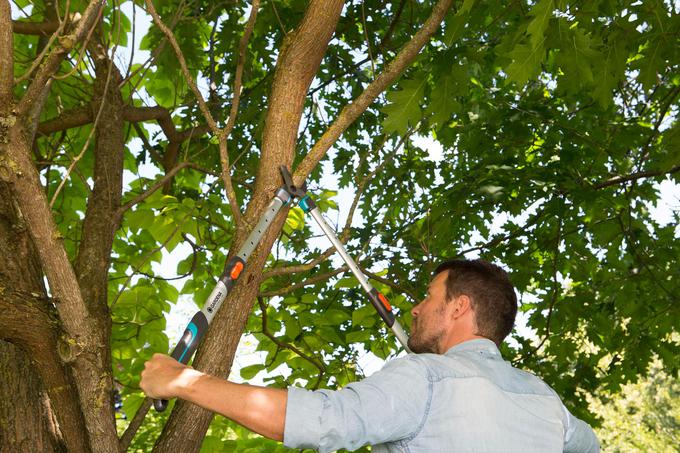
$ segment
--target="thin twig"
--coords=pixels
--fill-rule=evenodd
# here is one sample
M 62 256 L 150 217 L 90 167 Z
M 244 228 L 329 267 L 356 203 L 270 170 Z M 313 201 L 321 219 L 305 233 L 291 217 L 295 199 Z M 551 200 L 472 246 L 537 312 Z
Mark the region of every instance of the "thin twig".
M 317 388 L 326 370 L 324 363 L 305 353 L 290 343 L 284 342 L 278 339 L 268 330 L 267 317 L 267 308 L 262 297 L 257 298 L 262 315 L 261 317 L 262 321 L 262 333 L 280 348 L 288 349 L 313 365 L 319 370 L 319 374 L 315 388 Z
M 233 88 L 233 97 L 226 126 L 221 132 L 219 138 L 220 158 L 222 169 L 222 179 L 227 193 L 235 223 L 239 225 L 241 218 L 241 213 L 238 206 L 235 192 L 230 174 L 230 168 L 227 142 L 227 138 L 231 133 L 235 124 L 239 105 L 241 92 L 243 71 L 245 62 L 245 56 L 249 41 L 253 31 L 259 8 L 260 0 L 253 0 L 250 15 L 245 28 L 244 33 L 239 43 L 238 56 Z
M 83 60 L 86 52 L 87 47 L 95 31 L 103 13 L 103 8 L 99 13 L 97 20 L 92 26 L 87 35 L 82 45 L 81 49 L 77 58 L 71 70 L 64 74 L 60 75 L 55 75 L 52 77 L 58 80 L 63 80 L 68 78 L 77 71 L 79 70 L 80 64 Z
M 220 129 L 211 114 L 206 102 L 196 84 L 188 68 L 184 55 L 171 30 L 163 23 L 154 6 L 151 0 L 145 0 L 149 14 L 151 15 L 155 23 L 167 38 L 171 45 L 179 61 L 181 70 L 199 105 L 199 107 L 208 125 L 213 133 L 218 139 L 222 165 L 227 171 L 223 171 L 222 177 L 225 188 L 228 201 L 230 205 L 235 222 L 239 223 L 241 218 L 241 214 L 228 170 L 227 140 L 227 136 L 224 130 Z M 257 13 L 256 8 L 251 9 L 251 18 L 254 22 Z M 246 32 L 249 39 L 249 33 L 246 29 Z
M 184 161 L 174 167 L 161 178 L 154 183 L 150 188 L 127 203 L 119 208 L 114 215 L 118 219 L 128 210 L 143 201 L 163 186 L 181 170 L 185 168 L 190 168 L 213 176 L 217 176 L 217 174 L 198 165 L 192 162 Z
M 551 256 L 552 268 L 552 277 L 553 291 L 546 318 L 546 324 L 545 333 L 541 341 L 533 350 L 533 354 L 537 353 L 549 338 L 551 330 L 551 320 L 555 305 L 559 297 L 561 286 L 557 279 L 558 267 L 559 248 L 561 240 L 562 224 L 562 218 L 560 217 L 558 221 L 558 231 L 557 236 L 555 239 L 555 249 Z
M 48 79 L 52 78 L 58 69 L 60 64 L 75 45 L 82 41 L 93 25 L 96 24 L 101 14 L 105 0 L 94 0 L 89 3 L 80 20 L 72 33 L 63 37 L 60 41 L 60 45 L 54 47 L 39 68 L 35 76 L 32 80 L 19 104 L 17 106 L 17 112 L 19 116 L 24 116 L 25 112 L 30 111 L 31 106 L 37 95 L 43 88 Z
M 146 397 L 143 401 L 130 423 L 121 437 L 119 441 L 120 451 L 124 452 L 127 451 L 135 435 L 141 426 L 153 402 L 152 398 Z
M 194 95 L 199 105 L 199 107 L 207 123 L 215 136 L 220 136 L 220 131 L 208 107 L 206 102 L 196 84 L 187 65 L 186 60 L 180 47 L 171 30 L 165 24 L 160 17 L 151 0 L 145 0 L 147 11 L 152 17 L 154 22 L 166 37 L 170 43 L 179 61 L 181 70 L 184 76 L 186 81 Z
M 57 39 L 64 29 L 66 24 L 70 7 L 70 0 L 67 0 L 64 20 L 60 19 L 58 28 L 50 37 L 47 43 L 27 71 L 14 81 L 14 86 L 30 78 L 36 68 L 38 68 L 47 54 L 55 40 Z M 74 21 L 80 20 L 80 15 L 74 16 Z
M 284 36 L 288 34 L 283 23 L 276 7 L 275 0 L 272 0 L 271 4 L 279 25 L 284 35 Z
M 352 222 L 358 203 L 367 183 L 383 168 L 390 158 L 389 156 L 371 172 L 367 175 L 358 183 L 355 195 L 342 231 L 339 236 L 339 241 L 344 245 L 348 240 Z M 263 281 L 275 276 L 293 273 L 297 273 L 307 271 L 313 268 L 335 253 L 335 247 L 331 246 L 317 257 L 307 263 L 289 266 L 273 268 L 263 272 Z M 416 128 L 413 128 L 402 137 L 390 154 L 393 158 L 394 155 Z M 380 146 L 371 151 L 375 153 L 386 144 L 387 136 L 380 142 Z
M 369 38 L 365 14 L 365 2 L 362 2 L 361 5 L 362 25 L 363 23 L 364 35 L 366 40 L 367 50 L 368 56 L 371 62 L 371 66 L 372 78 L 375 78 L 375 63 L 371 48 L 370 40 Z
M 316 275 L 298 283 L 294 284 L 275 290 L 261 292 L 258 296 L 265 297 L 270 297 L 287 295 L 300 288 L 318 283 L 329 279 L 348 270 L 348 266 L 346 265 L 332 271 L 322 274 Z
M 666 171 L 656 170 L 658 171 L 645 171 L 634 173 L 629 175 L 617 176 L 597 184 L 592 187 L 596 190 L 611 186 L 616 185 L 630 181 L 634 181 L 640 179 L 651 177 L 673 174 L 674 173 L 680 171 L 680 165 L 676 165 L 676 166 Z
M 363 268 L 360 268 L 364 274 L 372 279 L 384 284 L 401 292 L 407 295 L 412 301 L 417 302 L 419 301 L 418 297 L 410 290 L 394 282 L 393 280 L 387 279 L 367 270 Z

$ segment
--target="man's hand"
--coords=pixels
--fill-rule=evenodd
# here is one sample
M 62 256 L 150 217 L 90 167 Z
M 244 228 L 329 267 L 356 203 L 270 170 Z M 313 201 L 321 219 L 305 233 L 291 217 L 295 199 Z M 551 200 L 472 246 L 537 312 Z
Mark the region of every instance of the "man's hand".
M 186 365 L 180 363 L 171 357 L 163 354 L 155 353 L 151 359 L 145 363 L 145 367 L 141 374 L 140 386 L 147 396 L 156 399 L 168 399 L 181 396 L 181 392 L 204 374 Z

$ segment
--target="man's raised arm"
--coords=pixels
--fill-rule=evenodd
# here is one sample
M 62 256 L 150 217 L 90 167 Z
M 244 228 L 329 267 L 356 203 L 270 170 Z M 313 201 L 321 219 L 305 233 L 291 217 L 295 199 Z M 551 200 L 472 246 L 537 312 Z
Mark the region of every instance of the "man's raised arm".
M 147 396 L 158 399 L 181 398 L 224 416 L 259 434 L 278 441 L 283 441 L 287 400 L 287 390 L 232 383 L 226 380 L 211 376 L 179 363 L 174 359 L 164 354 L 154 354 L 153 358 L 145 364 L 140 386 Z

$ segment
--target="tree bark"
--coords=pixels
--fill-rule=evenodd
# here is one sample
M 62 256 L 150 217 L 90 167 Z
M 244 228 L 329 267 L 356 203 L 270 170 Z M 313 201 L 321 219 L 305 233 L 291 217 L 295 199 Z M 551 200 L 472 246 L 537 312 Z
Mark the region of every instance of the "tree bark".
M 119 226 L 118 217 L 113 215 L 119 207 L 122 194 L 123 161 L 125 145 L 123 111 L 124 104 L 118 87 L 122 78 L 119 71 L 100 44 L 90 45 L 90 53 L 94 59 L 95 73 L 93 112 L 98 121 L 95 127 L 93 186 L 91 195 L 88 200 L 75 267 L 79 285 L 92 324 L 96 326 L 92 347 L 97 349 L 96 355 L 102 366 L 99 376 L 97 401 L 100 407 L 94 412 L 98 419 L 98 426 L 109 436 L 108 441 L 116 445 L 115 418 L 110 344 L 111 326 L 111 317 L 108 307 L 108 275 L 114 238 Z
M 61 441 L 56 424 L 52 418 L 48 399 L 42 389 L 42 384 L 35 370 L 26 354 L 17 347 L 4 341 L 0 341 L 0 406 L 0 453 L 31 452 L 66 452 L 65 447 Z
M 15 344 L 26 359 L 31 361 L 32 365 L 16 368 L 22 373 L 18 378 L 28 381 L 40 381 L 42 385 L 41 395 L 50 399 L 43 415 L 54 419 L 55 431 L 58 427 L 59 440 L 67 451 L 90 452 L 89 441 L 84 427 L 84 419 L 80 406 L 77 391 L 70 374 L 60 359 L 59 354 L 60 342 L 58 336 L 58 324 L 49 307 L 45 305 L 46 300 L 35 293 L 27 293 L 9 289 L 6 280 L 0 280 L 0 285 L 4 288 L 0 297 L 0 309 L 2 313 L 0 319 L 1 339 Z M 1 398 L 0 405 L 14 406 L 16 399 L 7 399 Z
M 286 37 L 278 59 L 264 130 L 262 156 L 259 166 L 254 194 L 236 234 L 230 253 L 234 255 L 281 183 L 278 166 L 291 164 L 294 156 L 298 127 L 303 110 L 306 93 L 314 77 L 336 27 L 344 2 L 340 0 L 312 0 L 298 28 Z M 285 221 L 284 212 L 274 222 L 249 261 L 243 275 L 215 318 L 194 361 L 194 366 L 214 375 L 226 377 L 231 366 L 239 339 L 256 298 L 266 258 Z M 178 401 L 154 449 L 158 452 L 172 451 L 197 452 L 214 414 L 196 406 Z
M 29 451 L 59 451 L 61 439 L 56 424 L 51 422 L 50 411 L 45 410 L 46 399 L 38 374 L 25 353 L 15 346 L 4 341 L 0 341 L 0 420 L 0 452 Z M 9 188 L 2 181 L 7 178 L 6 169 L 3 165 L 9 143 L 9 131 L 15 123 L 13 89 L 13 40 L 11 24 L 11 10 L 7 0 L 0 0 L 0 84 L 0 278 L 7 274 L 16 286 L 40 290 L 42 285 L 35 268 L 35 261 L 29 256 L 16 255 L 17 250 L 26 249 L 26 236 L 14 230 L 13 214 L 15 210 Z M 1 284 L 0 289 L 0 302 L 7 289 Z M 11 245 L 11 249 L 4 246 Z

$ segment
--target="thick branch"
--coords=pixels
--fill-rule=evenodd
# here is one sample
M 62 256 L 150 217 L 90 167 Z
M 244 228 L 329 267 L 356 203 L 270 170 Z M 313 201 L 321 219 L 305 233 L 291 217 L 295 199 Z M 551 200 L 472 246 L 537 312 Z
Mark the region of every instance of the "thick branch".
M 106 114 L 102 115 L 95 131 L 95 144 L 92 195 L 88 198 L 86 214 L 83 224 L 80 245 L 76 262 L 76 269 L 85 300 L 90 309 L 90 313 L 98 313 L 98 321 L 107 324 L 110 317 L 107 308 L 107 276 L 114 235 L 119 225 L 112 213 L 119 207 L 122 190 L 123 161 L 125 145 L 123 111 L 123 103 L 118 84 L 121 78 L 120 73 L 101 45 L 97 43 L 92 46 L 95 69 L 94 98 L 98 109 L 105 109 Z
M 14 69 L 13 64 L 14 59 L 13 52 L 13 37 L 11 29 L 11 9 L 8 0 L 0 0 L 0 97 L 0 119 L 9 113 L 10 107 L 13 102 L 13 73 Z M 5 129 L 7 126 L 0 123 L 0 141 L 4 141 L 5 135 Z
M 12 31 L 17 34 L 34 35 L 48 36 L 54 33 L 59 27 L 59 22 L 38 22 L 16 21 L 12 21 Z
M 430 16 L 422 27 L 402 49 L 382 73 L 351 103 L 345 107 L 337 118 L 326 131 L 295 170 L 295 182 L 301 184 L 326 154 L 328 150 L 348 127 L 364 112 L 380 93 L 393 83 L 414 60 L 423 47 L 438 28 L 446 13 L 451 7 L 453 0 L 440 0 L 435 6 Z
M 124 120 L 131 122 L 140 122 L 152 120 L 156 120 L 169 141 L 178 141 L 178 135 L 170 113 L 168 109 L 159 106 L 149 107 L 137 107 L 129 105 L 124 106 Z
M 81 407 L 96 407 L 101 404 L 101 396 L 111 391 L 105 379 L 99 379 L 100 373 L 107 368 L 109 362 L 101 343 L 98 330 L 100 327 L 90 315 L 73 268 L 62 242 L 61 237 L 51 212 L 36 169 L 31 158 L 31 149 L 21 125 L 17 123 L 9 130 L 9 143 L 6 154 L 0 162 L 0 173 L 10 184 L 39 257 L 41 266 L 46 276 L 62 322 L 64 330 L 68 338 L 64 355 L 72 364 L 73 375 L 78 388 Z M 86 420 L 85 425 L 92 443 L 92 448 L 98 451 L 117 453 L 117 441 L 114 445 L 111 440 L 116 438 L 114 423 L 103 423 L 98 414 L 91 414 L 100 418 Z
M 125 121 L 136 123 L 152 120 L 156 120 L 169 141 L 183 142 L 191 136 L 202 135 L 210 130 L 207 125 L 202 125 L 190 128 L 184 131 L 178 132 L 175 127 L 169 110 L 163 107 L 158 106 L 148 107 L 138 107 L 130 105 L 125 105 L 123 111 L 123 117 Z M 94 120 L 93 105 L 89 105 L 77 108 L 64 112 L 57 117 L 43 122 L 38 126 L 38 133 L 42 135 L 48 135 L 52 133 L 89 124 Z
M 57 117 L 43 122 L 39 124 L 37 131 L 39 135 L 47 135 L 64 130 L 79 127 L 91 123 L 94 119 L 94 114 L 91 105 L 88 105 L 64 112 Z
M 290 165 L 293 160 L 298 130 L 307 92 L 314 77 L 337 24 L 344 2 L 337 0 L 315 1 L 311 2 L 301 23 L 297 29 L 286 36 L 277 61 L 277 67 L 273 82 L 265 124 L 262 146 L 262 157 L 256 180 L 256 193 L 271 193 L 279 182 L 278 164 Z

